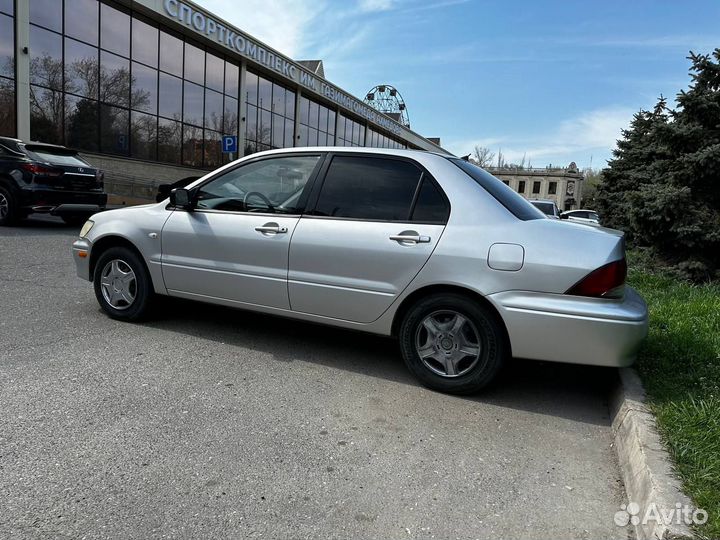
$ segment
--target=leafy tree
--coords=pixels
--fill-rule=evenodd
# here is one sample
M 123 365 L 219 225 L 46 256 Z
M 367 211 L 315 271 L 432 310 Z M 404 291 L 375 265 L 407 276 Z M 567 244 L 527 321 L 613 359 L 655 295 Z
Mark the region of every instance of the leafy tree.
M 720 47 L 710 55 L 690 54 L 692 84 L 677 95 L 677 109 L 670 110 L 662 96 L 652 111 L 640 111 L 634 117 L 628 130 L 623 131 L 613 158 L 603 172 L 604 179 L 597 192 L 597 204 L 606 224 L 626 231 L 628 240 L 636 245 L 652 248 L 659 258 L 687 277 L 698 280 L 720 277 Z
M 602 171 L 590 168 L 587 168 L 582 171 L 584 177 L 582 191 L 582 199 L 580 205 L 583 208 L 595 209 L 597 205 L 596 198 L 598 188 L 602 181 Z

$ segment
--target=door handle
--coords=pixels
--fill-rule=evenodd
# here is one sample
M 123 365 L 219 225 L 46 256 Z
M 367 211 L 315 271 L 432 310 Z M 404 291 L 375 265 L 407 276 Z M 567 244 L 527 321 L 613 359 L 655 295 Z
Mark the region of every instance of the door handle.
M 266 223 L 265 225 L 256 227 L 255 228 L 256 231 L 264 234 L 274 233 L 275 234 L 283 234 L 288 232 L 287 227 L 281 227 L 275 223 Z
M 432 240 L 429 236 L 413 234 L 402 234 L 390 236 L 390 240 L 396 241 L 402 243 L 412 243 L 416 244 L 421 243 L 428 243 Z

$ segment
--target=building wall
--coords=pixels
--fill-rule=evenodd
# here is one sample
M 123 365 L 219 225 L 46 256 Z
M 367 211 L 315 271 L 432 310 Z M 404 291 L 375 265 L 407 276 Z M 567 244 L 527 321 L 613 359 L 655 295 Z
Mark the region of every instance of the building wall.
M 577 209 L 582 199 L 582 189 L 584 178 L 582 174 L 574 170 L 566 169 L 547 170 L 543 169 L 525 170 L 519 170 L 488 168 L 487 170 L 529 200 L 534 199 L 540 199 L 553 200 L 561 211 Z M 535 193 L 536 182 L 539 190 Z

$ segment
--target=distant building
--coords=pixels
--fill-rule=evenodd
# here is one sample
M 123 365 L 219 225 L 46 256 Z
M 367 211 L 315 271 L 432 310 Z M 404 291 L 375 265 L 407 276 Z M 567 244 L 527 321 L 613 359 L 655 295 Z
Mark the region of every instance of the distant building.
M 498 178 L 527 199 L 537 199 L 554 200 L 561 211 L 569 210 L 578 208 L 582 199 L 582 190 L 584 177 L 573 161 L 567 168 L 534 168 L 486 167 L 486 170 Z

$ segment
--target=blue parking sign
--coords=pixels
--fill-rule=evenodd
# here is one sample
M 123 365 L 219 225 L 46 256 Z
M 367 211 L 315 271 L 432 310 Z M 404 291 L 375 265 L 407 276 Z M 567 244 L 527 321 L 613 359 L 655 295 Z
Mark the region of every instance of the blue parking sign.
M 237 136 L 222 136 L 222 153 L 236 153 L 238 145 Z

